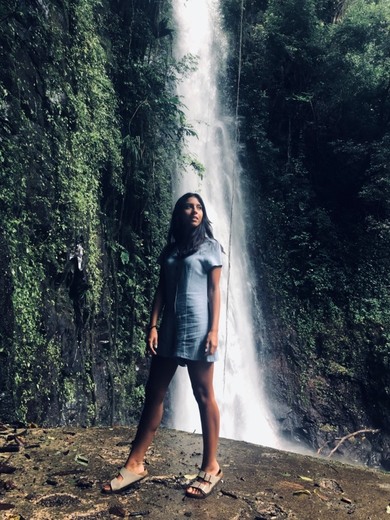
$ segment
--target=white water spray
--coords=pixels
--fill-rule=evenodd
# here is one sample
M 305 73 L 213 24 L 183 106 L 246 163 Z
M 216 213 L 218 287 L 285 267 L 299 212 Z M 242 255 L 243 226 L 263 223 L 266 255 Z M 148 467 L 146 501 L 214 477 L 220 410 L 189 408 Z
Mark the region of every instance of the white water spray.
M 177 58 L 181 59 L 188 54 L 198 56 L 198 69 L 180 83 L 178 91 L 187 110 L 186 117 L 198 135 L 188 140 L 188 152 L 204 165 L 205 171 L 203 179 L 190 171 L 183 172 L 174 182 L 174 200 L 186 192 L 199 192 L 204 199 L 209 216 L 213 224 L 214 235 L 225 249 L 222 283 L 222 302 L 219 341 L 219 360 L 215 365 L 215 389 L 221 413 L 221 437 L 278 447 L 278 440 L 270 419 L 261 382 L 260 360 L 258 354 L 262 342 L 261 331 L 253 331 L 253 315 L 255 311 L 254 278 L 246 244 L 247 240 L 246 229 L 251 223 L 245 222 L 244 207 L 240 186 L 241 169 L 237 158 L 234 134 L 234 118 L 221 118 L 217 84 L 218 71 L 225 66 L 226 54 L 226 42 L 219 24 L 218 0 L 174 0 L 174 9 L 177 26 Z M 173 416 L 169 426 L 186 431 L 201 431 L 197 408 L 191 390 L 186 369 L 179 369 L 174 380 L 171 400 Z

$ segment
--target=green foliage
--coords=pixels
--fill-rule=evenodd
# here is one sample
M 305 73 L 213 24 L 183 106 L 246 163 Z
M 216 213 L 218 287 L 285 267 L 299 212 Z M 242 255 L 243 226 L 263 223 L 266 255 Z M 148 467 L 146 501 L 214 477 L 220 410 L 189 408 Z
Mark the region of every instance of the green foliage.
M 388 250 L 389 232 L 389 119 L 390 109 L 389 86 L 390 75 L 389 46 L 390 9 L 387 1 L 368 2 L 360 0 L 342 3 L 288 0 L 271 2 L 246 2 L 244 11 L 239 114 L 244 122 L 240 132 L 248 154 L 246 158 L 251 170 L 253 203 L 260 210 L 254 223 L 257 267 L 267 299 L 266 314 L 277 326 L 269 331 L 272 339 L 279 327 L 293 335 L 296 349 L 291 355 L 302 370 L 301 379 L 304 383 L 315 377 L 357 378 L 373 403 L 390 388 L 388 373 L 390 322 L 389 318 L 390 294 L 385 280 L 390 267 Z M 238 61 L 240 2 L 232 0 L 223 4 L 224 21 L 231 35 L 231 47 L 235 50 L 230 65 L 231 79 L 238 76 Z M 382 411 L 374 420 L 389 427 L 387 414 Z M 275 340 L 274 349 L 288 348 L 282 339 L 279 346 Z M 234 86 L 230 99 L 235 100 Z
M 87 424 L 129 420 L 140 411 L 147 363 L 144 358 L 144 331 L 158 274 L 155 261 L 165 239 L 171 208 L 170 177 L 179 162 L 182 137 L 193 131 L 187 126 L 181 104 L 174 91 L 175 82 L 191 67 L 191 61 L 176 64 L 172 58 L 168 24 L 159 25 L 161 19 L 169 20 L 169 3 L 115 2 L 96 0 L 72 0 L 63 4 L 53 3 L 48 6 L 38 3 L 20 5 L 9 1 L 3 2 L 0 11 L 2 21 L 0 91 L 1 142 L 0 149 L 0 216 L 3 223 L 3 238 L 8 254 L 3 272 L 12 291 L 12 330 L 1 330 L 2 336 L 11 344 L 1 343 L 0 389 L 12 402 L 14 418 L 51 424 L 63 420 Z M 88 288 L 85 296 L 72 302 L 66 283 L 69 273 L 68 254 L 81 239 L 83 244 Z

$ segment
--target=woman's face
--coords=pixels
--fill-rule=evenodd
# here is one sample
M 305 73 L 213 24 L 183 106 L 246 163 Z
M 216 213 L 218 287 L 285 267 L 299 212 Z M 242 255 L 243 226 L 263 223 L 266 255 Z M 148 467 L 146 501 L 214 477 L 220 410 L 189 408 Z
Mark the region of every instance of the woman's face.
M 195 197 L 191 197 L 186 200 L 183 206 L 184 220 L 184 225 L 191 229 L 198 227 L 201 223 L 203 219 L 203 209 L 202 205 L 199 200 Z

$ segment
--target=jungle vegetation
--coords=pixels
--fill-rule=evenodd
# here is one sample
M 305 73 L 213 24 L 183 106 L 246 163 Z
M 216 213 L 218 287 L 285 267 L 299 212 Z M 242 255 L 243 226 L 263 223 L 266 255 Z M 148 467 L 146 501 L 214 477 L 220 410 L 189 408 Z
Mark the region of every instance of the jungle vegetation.
M 279 401 L 284 397 L 303 417 L 312 407 L 320 411 L 320 420 L 312 410 L 308 415 L 307 429 L 330 429 L 341 434 L 370 424 L 389 433 L 390 378 L 389 265 L 390 137 L 390 4 L 385 1 L 352 0 L 343 2 L 327 0 L 246 1 L 242 14 L 240 1 L 228 0 L 222 3 L 224 16 L 231 38 L 231 77 L 240 79 L 239 113 L 241 117 L 240 138 L 245 145 L 243 158 L 259 217 L 254 216 L 257 232 L 253 239 L 260 283 L 268 295 L 267 307 L 271 357 L 283 356 L 294 372 L 299 374 L 294 385 L 281 383 Z M 229 85 L 231 100 L 236 98 L 237 80 Z M 270 367 L 271 379 L 279 377 Z

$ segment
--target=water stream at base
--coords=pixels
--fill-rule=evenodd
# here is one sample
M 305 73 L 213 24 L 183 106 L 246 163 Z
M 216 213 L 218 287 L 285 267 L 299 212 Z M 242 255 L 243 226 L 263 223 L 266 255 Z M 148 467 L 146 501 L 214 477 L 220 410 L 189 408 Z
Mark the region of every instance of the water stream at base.
M 218 72 L 222 70 L 226 61 L 226 41 L 219 23 L 218 0 L 173 0 L 177 28 L 176 54 L 179 60 L 189 53 L 198 56 L 198 67 L 179 86 L 178 92 L 187 108 L 186 117 L 199 136 L 188 138 L 188 152 L 205 166 L 203 180 L 192 171 L 181 172 L 174 181 L 174 200 L 188 191 L 200 193 L 204 199 L 209 216 L 213 224 L 214 234 L 226 251 L 221 285 L 222 301 L 219 342 L 219 360 L 215 365 L 215 389 L 221 413 L 221 437 L 246 441 L 278 448 L 279 443 L 266 404 L 266 399 L 261 381 L 261 366 L 259 354 L 264 339 L 258 330 L 253 331 L 253 313 L 257 313 L 253 272 L 246 245 L 248 220 L 245 216 L 245 205 L 240 187 L 241 168 L 235 151 L 234 118 L 221 115 L 219 95 L 217 85 Z M 170 400 L 172 415 L 169 426 L 180 430 L 201 432 L 198 410 L 192 394 L 186 369 L 180 368 L 174 379 Z

